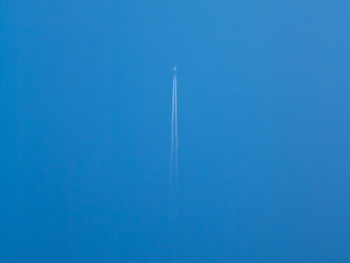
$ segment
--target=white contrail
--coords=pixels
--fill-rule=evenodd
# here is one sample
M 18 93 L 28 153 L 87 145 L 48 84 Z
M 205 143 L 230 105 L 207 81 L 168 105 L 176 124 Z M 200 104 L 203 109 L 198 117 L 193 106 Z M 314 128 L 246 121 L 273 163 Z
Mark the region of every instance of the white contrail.
M 175 110 L 175 76 L 173 76 L 172 95 L 172 107 L 171 126 L 171 147 L 170 166 L 170 174 L 171 178 L 170 179 L 172 184 L 174 173 L 174 134 L 174 124 L 175 118 L 174 120 Z
M 175 66 L 174 71 L 173 77 L 172 96 L 172 107 L 171 128 L 171 146 L 170 167 L 170 179 L 172 185 L 175 178 L 175 185 L 177 185 L 178 178 L 177 174 L 178 170 L 178 124 L 177 103 L 177 79 L 176 72 L 177 68 Z
M 174 74 L 175 82 L 175 119 L 175 156 L 175 182 L 177 186 L 178 180 L 178 174 L 177 176 L 178 170 L 178 114 L 177 97 L 177 79 L 176 70 Z

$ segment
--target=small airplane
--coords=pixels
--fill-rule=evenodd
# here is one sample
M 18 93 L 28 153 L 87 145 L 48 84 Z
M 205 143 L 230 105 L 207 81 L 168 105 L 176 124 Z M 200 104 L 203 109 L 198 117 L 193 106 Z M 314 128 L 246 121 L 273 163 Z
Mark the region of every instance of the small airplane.
M 175 72 L 179 70 L 178 69 L 175 65 L 175 67 L 173 67 L 173 69 Z

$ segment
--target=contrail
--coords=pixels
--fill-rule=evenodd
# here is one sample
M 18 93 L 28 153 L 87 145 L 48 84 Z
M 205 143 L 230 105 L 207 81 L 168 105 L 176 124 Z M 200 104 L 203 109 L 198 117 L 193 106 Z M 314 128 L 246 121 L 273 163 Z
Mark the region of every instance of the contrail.
M 177 77 L 176 73 L 177 69 L 178 68 L 174 67 L 173 79 L 172 96 L 172 106 L 171 127 L 171 147 L 170 168 L 170 177 L 171 183 L 172 185 L 174 178 L 175 180 L 175 184 L 177 187 L 178 177 L 177 173 L 178 171 L 178 124 L 177 103 Z
M 171 144 L 170 163 L 170 183 L 172 184 L 174 174 L 174 125 L 175 127 L 174 123 L 175 119 L 174 120 L 175 110 L 175 76 L 173 76 L 172 95 L 172 107 L 171 126 Z
M 177 98 L 177 78 L 176 71 L 174 72 L 175 82 L 175 124 L 174 122 L 175 126 L 175 182 L 177 186 L 178 180 L 178 174 L 177 176 L 178 168 L 178 115 Z

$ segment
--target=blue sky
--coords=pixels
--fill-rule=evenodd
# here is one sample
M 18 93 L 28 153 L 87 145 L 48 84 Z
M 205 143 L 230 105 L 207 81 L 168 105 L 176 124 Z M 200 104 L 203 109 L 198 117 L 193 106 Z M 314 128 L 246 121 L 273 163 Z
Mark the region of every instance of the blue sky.
M 286 262 L 349 262 L 350 225 L 349 166 L 350 147 L 349 70 L 350 22 L 348 1 L 227 1 L 104 1 L 43 1 L 5 0 L 0 3 L 0 73 L 1 213 L 0 262 Z M 173 201 L 169 196 L 170 127 L 172 69 L 176 64 L 180 69 L 178 76 L 179 151 L 179 184 Z

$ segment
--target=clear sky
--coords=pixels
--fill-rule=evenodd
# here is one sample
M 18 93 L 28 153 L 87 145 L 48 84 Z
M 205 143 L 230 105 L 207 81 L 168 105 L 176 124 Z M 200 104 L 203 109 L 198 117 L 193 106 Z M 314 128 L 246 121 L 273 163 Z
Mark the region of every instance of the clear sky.
M 350 21 L 348 1 L 300 0 L 238 1 L 234 0 L 198 1 L 62 0 L 58 1 L 22 0 L 2 0 L 0 4 L 0 165 L 0 262 L 75 262 L 139 262 L 143 263 L 264 262 L 350 262 L 350 191 L 350 110 L 349 105 L 350 89 Z M 170 199 L 169 190 L 170 133 L 172 69 L 176 64 L 180 69 L 178 73 L 179 183 L 175 198 Z

